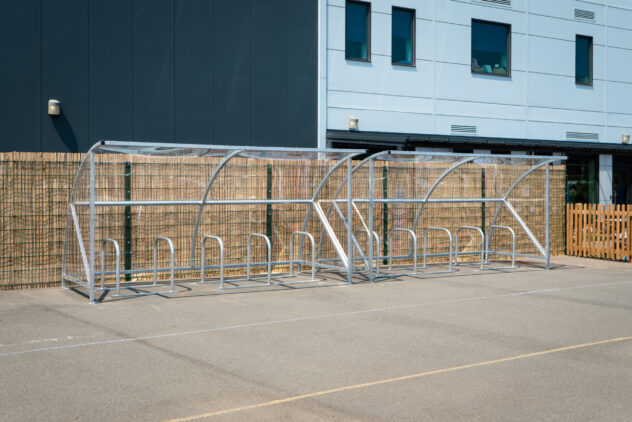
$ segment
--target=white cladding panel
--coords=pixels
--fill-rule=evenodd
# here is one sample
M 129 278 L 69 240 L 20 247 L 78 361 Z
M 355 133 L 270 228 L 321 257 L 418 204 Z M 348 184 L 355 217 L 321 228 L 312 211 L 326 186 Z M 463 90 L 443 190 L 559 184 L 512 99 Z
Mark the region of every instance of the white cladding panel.
M 371 63 L 345 60 L 345 0 L 327 0 L 327 129 L 347 130 L 349 116 L 358 118 L 360 131 L 450 134 L 452 125 L 476 126 L 476 136 L 565 140 L 568 132 L 597 134 L 600 142 L 620 142 L 621 133 L 632 133 L 632 0 L 591 1 L 567 0 L 512 0 L 510 7 L 479 0 L 371 0 Z M 471 24 L 472 18 L 511 24 L 511 77 L 471 74 Z M 393 6 L 416 9 L 415 67 L 396 66 L 391 63 L 391 15 Z M 593 36 L 593 86 L 575 85 L 575 35 Z M 575 9 L 594 13 L 594 21 L 575 18 Z

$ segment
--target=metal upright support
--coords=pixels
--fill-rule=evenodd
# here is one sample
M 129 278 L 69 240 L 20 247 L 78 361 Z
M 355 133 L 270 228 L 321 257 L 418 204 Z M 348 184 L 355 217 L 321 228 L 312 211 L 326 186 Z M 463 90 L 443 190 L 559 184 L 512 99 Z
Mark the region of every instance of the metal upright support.
M 113 239 L 108 238 L 103 240 L 101 250 L 101 290 L 105 290 L 105 249 L 107 244 L 110 243 L 114 246 L 115 254 L 115 267 L 116 289 L 116 295 L 120 295 L 120 261 L 121 255 L 119 245 L 117 241 Z
M 352 183 L 352 171 L 353 167 L 352 162 L 352 157 L 348 158 L 347 177 L 347 252 L 347 267 L 348 271 L 347 276 L 347 281 L 350 286 L 352 284 L 353 268 L 353 214 L 352 191 L 353 184 Z
M 374 254 L 373 235 L 375 235 L 374 228 L 374 164 L 374 160 L 369 160 L 369 179 L 368 183 L 369 197 L 368 209 L 369 217 L 368 215 L 369 222 L 368 233 L 367 233 L 369 242 L 368 246 L 369 262 L 369 282 L 373 284 L 374 278 L 373 270 Z M 378 252 L 379 250 L 379 243 L 378 245 Z
M 224 245 L 222 240 L 219 236 L 207 235 L 202 238 L 201 244 L 201 279 L 199 284 L 205 284 L 206 254 L 206 241 L 210 239 L 217 241 L 220 249 L 220 289 L 223 288 L 224 280 Z
M 95 304 L 95 222 L 95 202 L 96 198 L 95 187 L 95 160 L 94 153 L 90 153 L 90 170 L 89 177 L 90 181 L 89 194 L 89 263 L 90 267 L 89 282 L 89 288 L 90 304 Z
M 157 286 L 157 246 L 159 241 L 165 241 L 169 245 L 170 251 L 170 291 L 167 293 L 175 293 L 174 285 L 175 275 L 175 249 L 172 240 L 163 236 L 159 236 L 154 239 L 153 245 L 153 272 L 154 280 L 153 286 Z
M 546 170 L 545 203 L 545 248 L 546 252 L 545 263 L 545 267 L 548 271 L 550 268 L 550 167 L 551 163 L 547 163 L 545 168 Z
M 265 234 L 254 233 L 249 236 L 247 242 L 247 280 L 251 280 L 251 239 L 254 237 L 259 237 L 264 239 L 266 243 L 267 249 L 267 285 L 271 285 L 271 244 L 270 240 Z

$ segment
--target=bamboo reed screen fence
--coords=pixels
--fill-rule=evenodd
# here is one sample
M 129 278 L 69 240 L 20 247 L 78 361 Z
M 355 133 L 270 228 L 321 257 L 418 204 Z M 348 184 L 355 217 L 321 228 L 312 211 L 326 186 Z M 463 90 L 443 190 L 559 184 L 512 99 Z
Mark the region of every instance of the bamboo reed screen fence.
M 0 289 L 60 286 L 64 234 L 69 199 L 75 177 L 84 154 L 45 153 L 0 153 Z M 227 261 L 243 259 L 247 234 L 257 232 L 268 234 L 273 242 L 273 261 L 288 256 L 287 240 L 291 232 L 302 223 L 305 211 L 302 205 L 273 205 L 219 207 L 205 215 L 202 224 L 207 234 L 212 232 L 226 238 L 227 247 Z M 134 206 L 99 210 L 98 223 L 118 233 L 122 240 L 123 260 L 136 260 L 123 265 L 145 265 L 151 262 L 151 241 L 157 232 L 169 236 L 178 245 L 191 245 L 191 224 L 196 215 L 197 207 L 170 209 L 141 210 Z M 138 156 L 133 162 L 112 162 L 108 172 L 131 175 L 100 187 L 111 191 L 113 196 L 121 198 L 198 199 L 198 188 L 192 180 L 206 180 L 211 170 L 208 159 L 191 158 L 187 163 L 175 166 L 167 160 L 150 163 Z M 318 162 L 290 162 L 280 165 L 261 160 L 255 164 L 235 160 L 218 180 L 210 197 L 228 195 L 237 198 L 291 196 L 323 175 L 327 168 L 313 168 Z M 481 165 L 466 165 L 442 183 L 436 194 L 443 197 L 451 195 L 479 197 L 504 188 L 514 175 L 526 170 L 517 166 L 506 169 Z M 375 167 L 375 186 L 381 186 L 384 198 L 410 195 L 407 191 L 431 182 L 444 169 L 421 167 L 405 163 L 384 163 Z M 484 227 L 489 224 L 495 208 L 488 204 L 429 204 L 423 215 L 423 226 L 442 226 L 454 231 L 459 225 L 469 224 Z M 521 216 L 539 238 L 543 238 L 543 203 L 533 202 L 531 198 L 544 198 L 544 171 L 537 171 L 525 179 L 512 195 Z M 564 216 L 564 166 L 552 166 L 551 174 L 551 255 L 557 255 L 565 253 Z M 411 205 L 389 204 L 377 208 L 374 215 L 376 231 L 381 235 L 380 254 L 386 255 L 386 234 L 394 227 L 405 226 L 416 214 Z M 521 230 L 516 229 L 518 249 L 529 247 L 530 241 Z M 345 171 L 333 175 L 328 189 L 335 189 L 344 178 Z M 463 237 L 461 251 L 476 247 L 478 239 Z M 407 240 L 400 236 L 394 246 L 405 253 L 408 246 Z M 437 238 L 433 243 L 434 251 L 447 249 L 444 239 Z M 358 182 L 354 182 L 354 192 L 363 193 L 362 177 L 358 174 Z M 188 260 L 188 248 L 178 249 L 178 260 Z M 508 216 L 501 214 L 499 224 L 513 225 Z M 312 220 L 308 231 L 320 231 Z M 263 257 L 264 249 L 259 247 L 255 252 Z M 497 241 L 508 243 L 498 232 Z M 166 254 L 162 251 L 160 260 L 166 262 Z M 354 219 L 354 228 L 359 229 L 358 221 Z M 139 218 L 140 213 L 153 213 Z M 343 223 L 333 220 L 332 225 Z
M 617 260 L 630 262 L 630 255 L 632 251 L 632 205 L 621 205 L 583 204 L 567 204 L 567 255 Z

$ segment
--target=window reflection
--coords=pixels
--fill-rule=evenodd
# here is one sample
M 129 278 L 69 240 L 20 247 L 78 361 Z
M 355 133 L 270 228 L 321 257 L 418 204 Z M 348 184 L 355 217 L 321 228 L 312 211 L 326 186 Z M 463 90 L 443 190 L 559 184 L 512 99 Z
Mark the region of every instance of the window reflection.
M 415 14 L 414 10 L 403 9 L 394 7 L 392 11 L 392 63 L 399 64 L 414 65 L 414 34 Z
M 365 60 L 369 61 L 369 21 L 370 5 L 367 3 L 352 1 L 346 1 L 346 25 L 345 29 L 346 35 L 346 39 L 345 54 L 347 59 Z
M 510 75 L 510 40 L 511 26 L 503 24 L 472 20 L 472 62 L 471 64 L 472 72 L 477 73 L 494 74 L 507 76 Z
M 576 80 L 576 84 L 585 85 L 592 85 L 592 37 L 577 35 L 576 38 L 576 65 L 575 70 Z

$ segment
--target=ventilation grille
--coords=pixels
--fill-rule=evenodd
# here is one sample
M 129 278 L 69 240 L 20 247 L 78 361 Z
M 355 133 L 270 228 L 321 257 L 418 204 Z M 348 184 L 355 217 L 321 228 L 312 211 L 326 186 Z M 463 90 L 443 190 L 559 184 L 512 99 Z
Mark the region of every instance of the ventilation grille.
M 477 127 L 475 126 L 463 125 L 451 125 L 451 131 L 452 133 L 461 134 L 476 134 L 477 132 Z
M 574 9 L 574 14 L 575 18 L 584 19 L 592 21 L 596 20 L 595 19 L 595 13 L 591 11 L 584 10 L 578 9 Z
M 507 6 L 511 6 L 511 0 L 479 0 L 486 3 L 490 3 Z
M 574 132 L 566 132 L 566 138 L 568 139 L 581 140 L 592 140 L 596 141 L 599 140 L 599 134 L 597 133 Z

